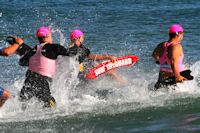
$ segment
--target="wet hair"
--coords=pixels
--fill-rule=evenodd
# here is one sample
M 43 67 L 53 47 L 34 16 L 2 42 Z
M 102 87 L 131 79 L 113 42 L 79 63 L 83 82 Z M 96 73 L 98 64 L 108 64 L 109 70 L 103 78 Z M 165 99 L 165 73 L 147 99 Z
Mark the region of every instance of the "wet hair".
M 174 38 L 181 33 L 183 32 L 177 32 L 175 33 L 169 33 L 169 37 L 170 39 Z
M 39 42 L 41 43 L 45 43 L 45 38 L 47 37 L 38 37 Z

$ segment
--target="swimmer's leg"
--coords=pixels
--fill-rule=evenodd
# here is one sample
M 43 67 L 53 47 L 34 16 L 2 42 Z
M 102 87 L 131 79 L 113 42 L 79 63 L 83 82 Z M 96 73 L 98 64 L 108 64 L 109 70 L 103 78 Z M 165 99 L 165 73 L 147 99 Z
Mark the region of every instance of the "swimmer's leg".
M 56 102 L 54 98 L 51 94 L 50 90 L 49 83 L 45 78 L 44 80 L 41 81 L 43 82 L 40 82 L 37 87 L 36 96 L 39 100 L 40 102 L 41 100 L 44 104 L 43 108 L 44 107 L 54 107 L 56 106 Z
M 112 75 L 116 80 L 117 81 L 118 81 L 120 85 L 125 85 L 127 82 L 115 71 L 109 71 L 108 73 Z

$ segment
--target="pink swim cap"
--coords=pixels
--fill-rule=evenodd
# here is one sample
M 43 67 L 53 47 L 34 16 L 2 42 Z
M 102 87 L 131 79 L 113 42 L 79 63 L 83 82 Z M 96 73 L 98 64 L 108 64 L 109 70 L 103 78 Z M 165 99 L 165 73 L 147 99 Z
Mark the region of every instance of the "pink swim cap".
M 76 30 L 71 31 L 70 35 L 70 39 L 73 40 L 74 40 L 82 36 L 83 36 L 83 32 L 80 30 L 76 29 Z
M 178 24 L 173 24 L 169 29 L 169 33 L 183 32 L 184 32 L 184 30 L 182 26 Z
M 48 27 L 43 26 L 41 27 L 37 30 L 36 35 L 38 37 L 46 37 L 50 32 L 51 34 L 51 29 Z

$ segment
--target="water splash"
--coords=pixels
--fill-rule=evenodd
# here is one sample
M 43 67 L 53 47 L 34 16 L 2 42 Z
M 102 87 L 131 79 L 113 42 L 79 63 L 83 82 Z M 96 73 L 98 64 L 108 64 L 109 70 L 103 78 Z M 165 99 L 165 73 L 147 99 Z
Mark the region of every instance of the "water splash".
M 200 61 L 198 61 L 191 66 L 192 74 L 195 78 L 193 81 L 187 81 L 181 84 L 178 84 L 177 90 L 168 90 L 153 92 L 148 89 L 149 85 L 153 85 L 157 79 L 158 73 L 146 72 L 142 70 L 136 64 L 134 68 L 127 68 L 119 69 L 118 72 L 126 78 L 129 83 L 125 86 L 119 86 L 111 77 L 107 76 L 102 76 L 96 80 L 87 82 L 82 84 L 77 77 L 79 65 L 74 58 L 64 57 L 60 57 L 58 60 L 58 66 L 57 73 L 53 82 L 51 86 L 51 91 L 57 102 L 57 106 L 55 109 L 49 110 L 42 109 L 41 106 L 36 99 L 33 98 L 29 103 L 30 108 L 24 111 L 21 108 L 21 104 L 18 99 L 18 94 L 20 91 L 24 81 L 24 77 L 10 84 L 12 96 L 1 109 L 0 112 L 1 121 L 19 121 L 41 119 L 46 119 L 58 116 L 65 116 L 67 115 L 72 116 L 77 113 L 82 112 L 108 113 L 113 114 L 120 112 L 134 111 L 149 107 L 155 106 L 158 107 L 163 106 L 167 106 L 174 103 L 170 101 L 180 98 L 191 97 L 199 97 L 199 89 L 200 78 L 199 69 Z M 57 41 L 62 45 L 66 45 L 66 40 L 62 31 L 58 28 L 55 28 L 52 24 L 53 33 L 56 42 Z M 127 69 L 126 71 L 123 69 Z

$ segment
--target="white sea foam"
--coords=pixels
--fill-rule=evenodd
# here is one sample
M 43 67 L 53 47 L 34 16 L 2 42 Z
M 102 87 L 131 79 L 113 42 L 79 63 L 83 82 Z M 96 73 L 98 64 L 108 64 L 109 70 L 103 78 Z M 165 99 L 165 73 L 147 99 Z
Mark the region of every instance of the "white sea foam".
M 57 74 L 51 88 L 52 94 L 55 98 L 57 102 L 57 106 L 56 109 L 48 110 L 43 110 L 40 105 L 36 99 L 32 99 L 30 102 L 30 108 L 24 111 L 21 108 L 21 104 L 18 100 L 17 94 L 12 98 L 8 100 L 4 106 L 0 111 L 1 121 L 19 121 L 41 119 L 46 119 L 54 117 L 61 115 L 71 115 L 75 114 L 79 112 L 91 112 L 95 111 L 98 113 L 105 113 L 103 112 L 111 113 L 122 112 L 130 110 L 134 111 L 138 109 L 154 106 L 166 106 L 166 102 L 174 99 L 188 97 L 199 96 L 200 92 L 198 88 L 199 64 L 200 62 L 197 62 L 191 66 L 192 74 L 196 78 L 192 81 L 188 81 L 182 84 L 178 84 L 177 90 L 169 90 L 153 92 L 148 90 L 148 85 L 151 83 L 156 81 L 157 73 L 153 76 L 150 74 L 138 74 L 141 76 L 137 78 L 132 77 L 129 81 L 128 85 L 123 87 L 119 87 L 116 82 L 108 77 L 102 77 L 98 80 L 91 82 L 85 86 L 77 87 L 79 81 L 77 78 L 77 64 L 74 59 L 69 59 L 68 57 L 64 57 L 59 59 L 59 66 Z M 22 80 L 18 80 L 11 86 L 16 88 L 17 92 L 21 89 L 23 78 Z M 149 80 L 148 81 L 149 76 L 154 78 Z M 124 108 L 120 108 L 121 105 Z

